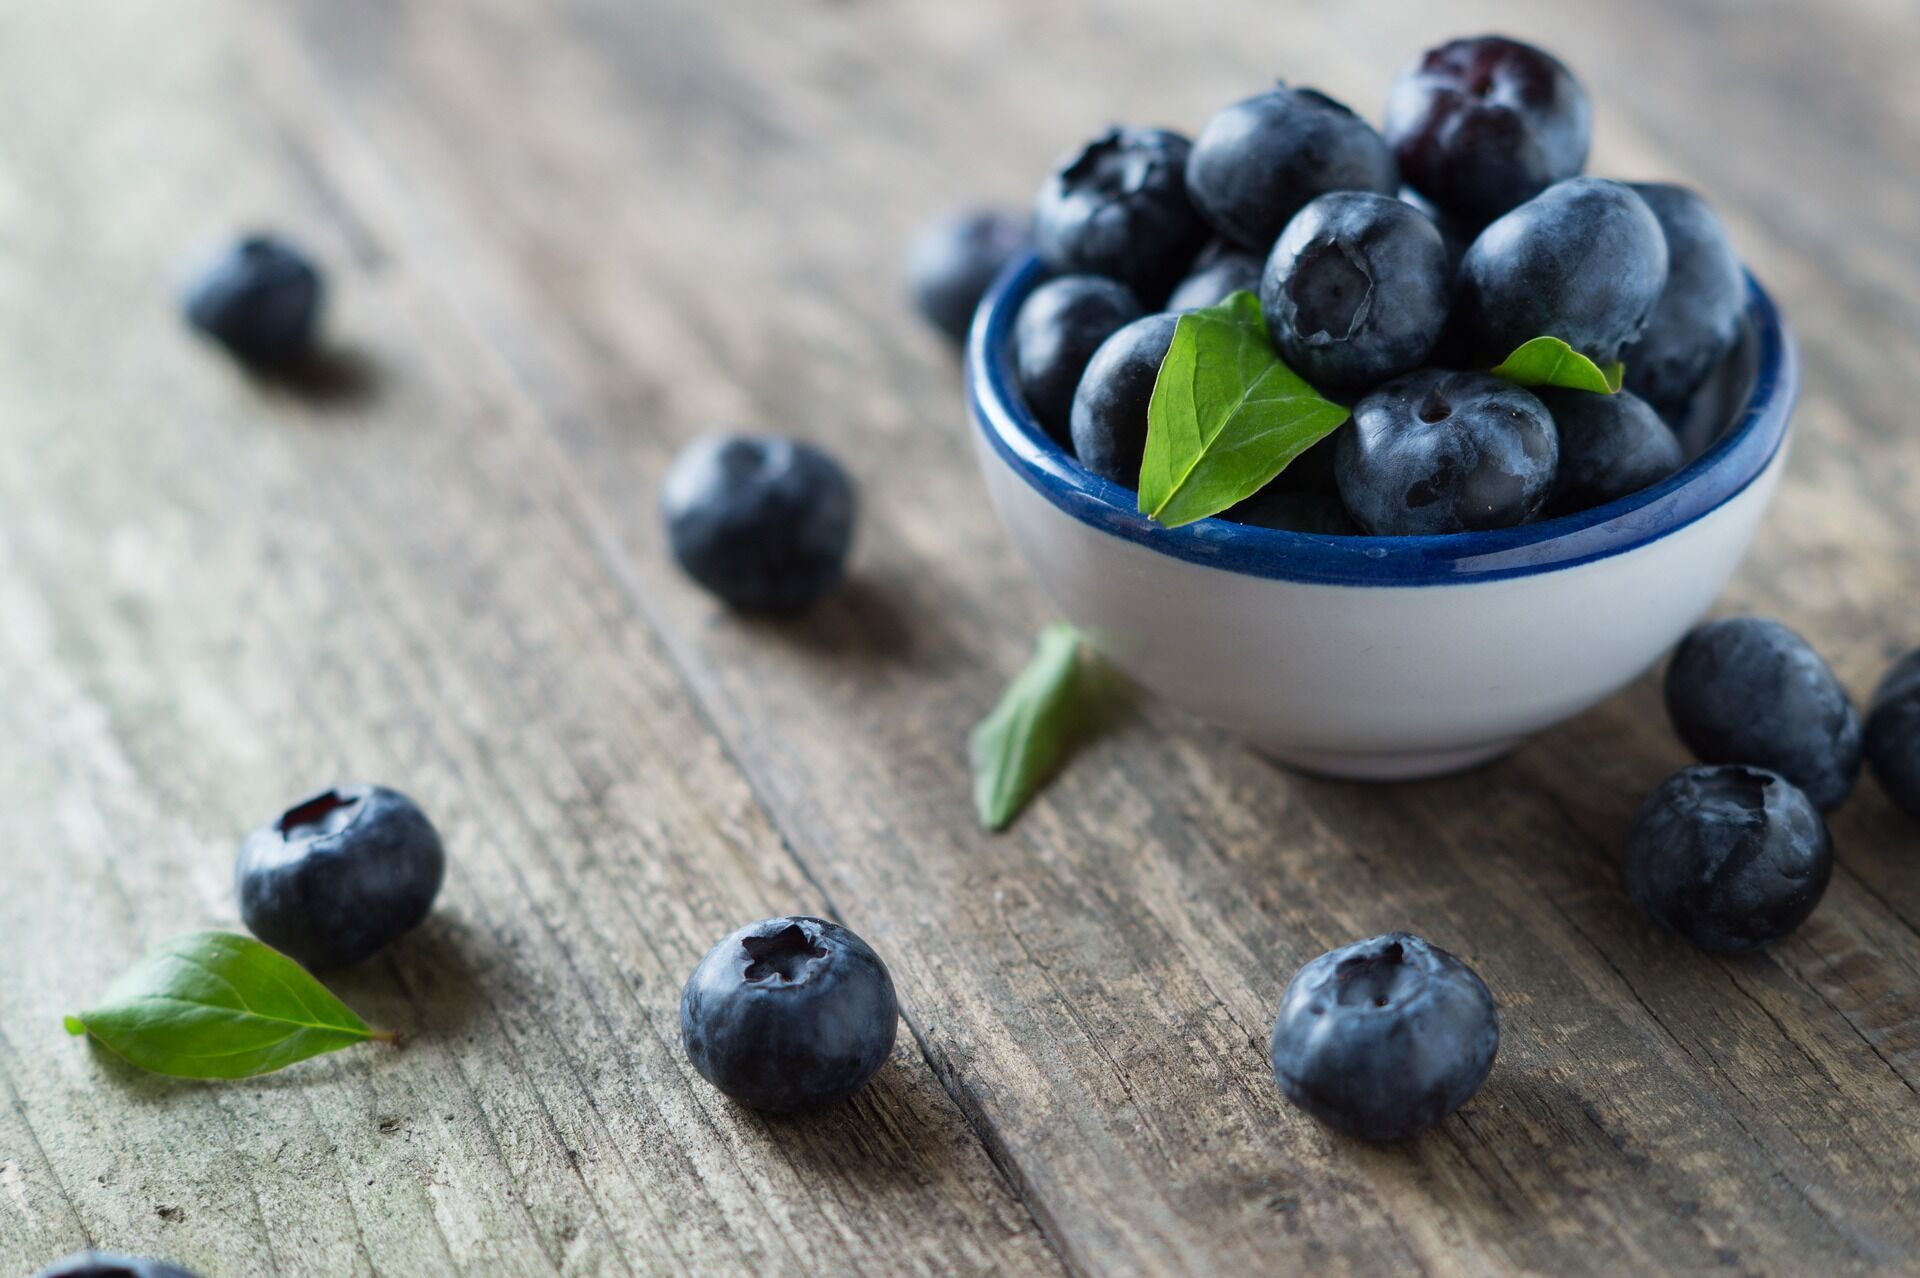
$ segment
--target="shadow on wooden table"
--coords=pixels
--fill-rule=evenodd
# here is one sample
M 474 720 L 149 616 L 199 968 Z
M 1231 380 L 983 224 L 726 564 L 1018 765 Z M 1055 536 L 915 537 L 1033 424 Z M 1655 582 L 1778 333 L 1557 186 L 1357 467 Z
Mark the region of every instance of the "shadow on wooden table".
M 899 1195 L 939 1181 L 946 1175 L 954 1141 L 964 1138 L 951 1112 L 949 1096 L 913 1063 L 920 1050 L 904 1024 L 892 1056 L 861 1092 L 848 1102 L 817 1111 L 786 1115 L 769 1115 L 735 1107 L 744 1120 L 760 1123 L 801 1175 L 810 1180 L 842 1182 L 861 1195 Z
M 492 965 L 484 949 L 491 943 L 452 914 L 442 910 L 370 961 L 342 972 L 326 974 L 326 984 L 371 1023 L 401 1033 L 403 1043 L 460 1035 L 487 1007 L 485 970 Z
M 889 664 L 906 662 L 913 653 L 915 635 L 912 615 L 899 603 L 899 593 L 873 577 L 855 574 L 807 612 L 792 616 L 747 616 L 742 621 L 756 633 L 803 648 L 811 655 L 845 661 L 868 661 Z
M 284 395 L 320 411 L 352 410 L 370 405 L 379 395 L 386 376 L 379 361 L 362 347 L 330 344 L 318 348 L 301 361 L 286 368 L 251 374 L 257 389 L 271 395 Z

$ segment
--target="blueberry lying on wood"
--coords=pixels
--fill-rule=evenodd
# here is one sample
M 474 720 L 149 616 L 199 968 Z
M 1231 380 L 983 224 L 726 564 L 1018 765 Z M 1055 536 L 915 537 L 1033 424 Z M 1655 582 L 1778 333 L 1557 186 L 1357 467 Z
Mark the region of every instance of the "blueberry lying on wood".
M 1269 1043 L 1275 1081 L 1289 1100 L 1316 1118 L 1348 1134 L 1372 1141 L 1402 1140 L 1424 1130 L 1458 1109 L 1480 1088 L 1490 1072 L 1500 1043 L 1499 1017 L 1491 994 L 1477 974 L 1458 958 L 1413 935 L 1398 931 L 1360 941 L 1322 955 L 1302 968 L 1287 986 Z
M 1776 773 L 1743 765 L 1692 766 L 1668 779 L 1649 797 L 1636 816 L 1626 841 L 1623 875 L 1628 893 L 1655 922 L 1710 952 L 1742 953 L 1776 942 L 1804 922 L 1822 898 L 1833 868 L 1832 843 L 1824 820 L 1805 794 Z
M 675 459 L 662 485 L 661 507 L 673 555 L 689 576 L 730 606 L 748 612 L 791 613 L 810 607 L 842 579 L 852 538 L 856 503 L 852 481 L 836 459 L 817 449 L 777 437 L 708 434 L 687 445 Z
M 1853 788 L 1862 760 L 1862 726 L 1858 712 L 1830 667 L 1803 638 L 1777 621 L 1740 616 L 1706 623 L 1682 638 L 1663 681 L 1666 706 L 1675 731 L 1699 760 L 1711 764 L 1746 764 L 1775 771 L 1795 785 L 1823 812 L 1835 809 Z
M 863 1087 L 889 1056 L 895 1037 L 900 1009 L 886 965 L 859 936 L 831 922 L 810 916 L 768 918 L 740 929 L 719 942 L 704 957 L 684 987 L 679 1011 L 685 1052 L 698 1072 L 721 1091 L 751 1108 L 779 1112 L 816 1108 L 845 1100 Z
M 949 214 L 925 225 L 909 244 L 905 260 L 908 286 L 917 307 L 929 322 L 956 343 L 964 340 L 982 296 L 1008 262 L 1030 244 L 1029 219 L 996 209 L 978 209 Z
M 1865 756 L 1877 780 L 1895 806 L 1912 815 L 1920 816 L 1920 650 L 1907 655 L 1892 667 L 1873 694 L 1865 729 Z
M 308 353 L 313 343 L 322 292 L 320 273 L 303 251 L 272 235 L 257 234 L 244 237 L 203 264 L 189 281 L 181 301 L 188 323 L 218 342 L 242 362 L 264 369 L 286 366 Z
M 235 873 L 240 910 L 247 927 L 264 943 L 312 969 L 336 968 L 362 961 L 419 924 L 428 914 L 444 879 L 445 855 L 438 833 L 411 798 L 385 787 L 358 784 L 334 787 L 301 803 L 246 838 L 238 856 Z

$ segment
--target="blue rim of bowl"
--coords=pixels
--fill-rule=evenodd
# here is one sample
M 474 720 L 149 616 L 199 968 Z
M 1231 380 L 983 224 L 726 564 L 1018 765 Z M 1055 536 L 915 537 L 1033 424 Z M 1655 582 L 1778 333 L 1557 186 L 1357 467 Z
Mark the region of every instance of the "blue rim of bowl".
M 1683 529 L 1734 499 L 1765 471 L 1783 445 L 1801 377 L 1797 347 L 1770 296 L 1749 273 L 1747 313 L 1756 345 L 1754 382 L 1735 419 L 1705 452 L 1659 484 L 1611 503 L 1557 519 L 1492 531 L 1405 537 L 1332 536 L 1271 529 L 1211 518 L 1176 528 L 1163 527 L 1137 512 L 1135 491 L 1090 473 L 1046 434 L 1016 389 L 1011 335 L 1019 305 L 1048 272 L 1036 256 L 1030 255 L 1009 265 L 984 297 L 968 337 L 964 374 L 971 416 L 980 431 L 1013 471 L 1057 508 L 1085 525 L 1179 559 L 1258 578 L 1347 585 L 1418 586 L 1487 581 L 1550 572 L 1636 549 Z

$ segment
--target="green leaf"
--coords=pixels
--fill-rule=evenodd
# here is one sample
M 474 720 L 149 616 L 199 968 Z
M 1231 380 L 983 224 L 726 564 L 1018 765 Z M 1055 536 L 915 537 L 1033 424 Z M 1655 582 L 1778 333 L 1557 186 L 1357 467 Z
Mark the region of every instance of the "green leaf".
M 1621 388 L 1625 364 L 1616 362 L 1601 366 L 1559 338 L 1543 335 L 1525 342 L 1491 371 L 1495 375 L 1525 386 L 1552 386 L 1603 394 L 1615 393 Z
M 998 704 L 972 731 L 970 748 L 974 777 L 974 798 L 980 821 L 989 831 L 1005 828 L 1061 762 L 1077 735 L 1083 716 L 1079 713 L 1082 687 L 1079 634 L 1073 627 L 1058 622 L 1042 630 L 1032 659 L 1006 690 Z
M 1216 306 L 1181 315 L 1149 403 L 1148 434 L 1139 483 L 1139 511 L 1165 525 L 1180 526 L 1223 511 L 1263 488 L 1295 458 L 1348 419 L 1349 409 L 1323 398 L 1275 355 L 1257 297 L 1243 290 Z
M 150 953 L 111 986 L 97 1008 L 64 1019 L 69 1034 L 89 1034 L 114 1053 L 143 1069 L 180 1078 L 235 1079 L 267 1073 L 313 1056 L 372 1040 L 393 1041 L 395 1035 L 372 1029 L 294 961 L 251 938 L 215 931 L 173 938 Z

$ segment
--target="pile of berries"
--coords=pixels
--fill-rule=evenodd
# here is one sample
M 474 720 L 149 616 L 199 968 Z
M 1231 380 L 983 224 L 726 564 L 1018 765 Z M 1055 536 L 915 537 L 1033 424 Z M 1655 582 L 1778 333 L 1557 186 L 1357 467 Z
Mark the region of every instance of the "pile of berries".
M 1640 490 L 1679 470 L 1686 456 L 1674 426 L 1738 337 L 1747 294 L 1743 271 L 1713 210 L 1687 189 L 1582 176 L 1592 130 L 1589 96 L 1567 68 L 1541 49 L 1504 37 L 1454 40 L 1413 58 L 1394 80 L 1380 131 L 1323 92 L 1283 85 L 1222 109 L 1191 139 L 1160 128 L 1114 127 L 1064 160 L 1041 187 L 1030 224 L 1032 244 L 1052 275 L 1026 298 L 1014 325 L 1018 386 L 1036 420 L 1093 473 L 1134 488 L 1146 440 L 1148 403 L 1179 314 L 1254 291 L 1278 357 L 1323 394 L 1351 406 L 1354 419 L 1227 518 L 1305 531 L 1376 535 L 1439 534 L 1506 527 L 1585 510 Z M 986 213 L 941 222 L 916 243 L 908 264 L 923 310 L 949 330 L 1018 246 L 1015 221 Z M 1487 372 L 1528 340 L 1555 336 L 1598 365 L 1624 362 L 1627 388 L 1617 394 L 1523 388 Z

